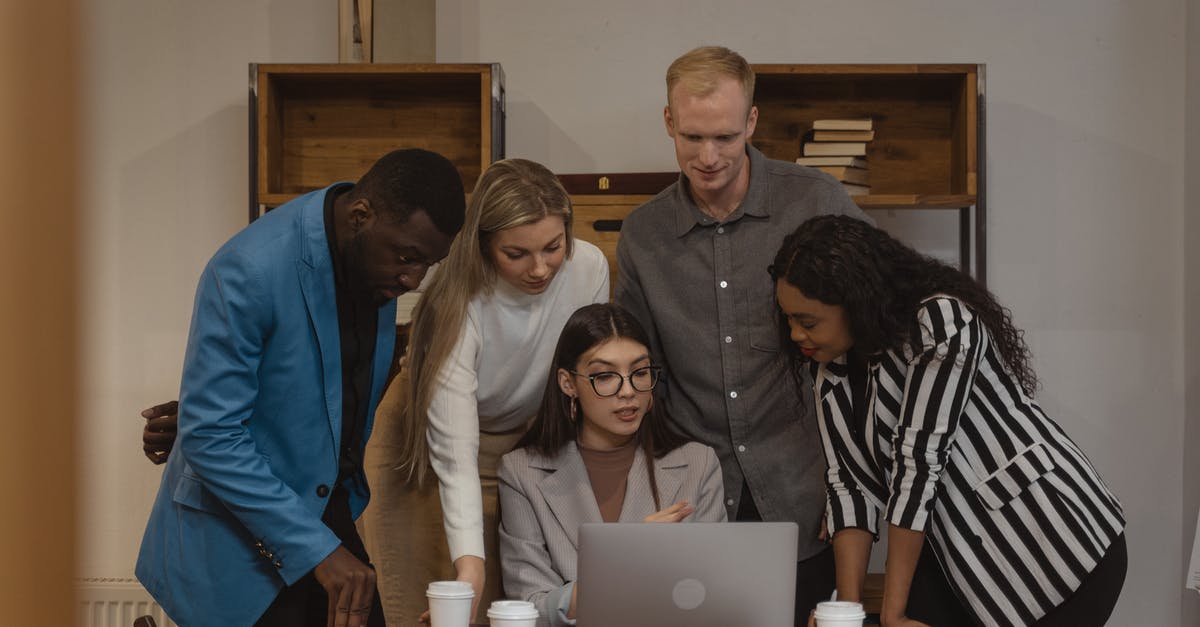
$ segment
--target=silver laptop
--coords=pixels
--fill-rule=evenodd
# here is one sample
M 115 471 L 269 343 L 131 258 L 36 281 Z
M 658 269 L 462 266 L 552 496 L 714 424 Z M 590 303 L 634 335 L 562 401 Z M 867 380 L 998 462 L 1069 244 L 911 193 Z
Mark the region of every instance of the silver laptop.
M 778 627 L 793 624 L 798 534 L 796 523 L 587 523 L 580 527 L 577 615 L 579 627 Z

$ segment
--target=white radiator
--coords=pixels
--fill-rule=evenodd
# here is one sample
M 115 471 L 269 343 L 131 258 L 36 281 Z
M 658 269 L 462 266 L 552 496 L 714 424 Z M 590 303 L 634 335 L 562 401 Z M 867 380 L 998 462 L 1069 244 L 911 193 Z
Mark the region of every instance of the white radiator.
M 88 578 L 76 580 L 75 584 L 78 607 L 77 627 L 132 627 L 135 619 L 145 615 L 153 617 L 158 627 L 177 627 L 175 623 L 170 621 L 144 588 L 135 579 L 119 578 Z

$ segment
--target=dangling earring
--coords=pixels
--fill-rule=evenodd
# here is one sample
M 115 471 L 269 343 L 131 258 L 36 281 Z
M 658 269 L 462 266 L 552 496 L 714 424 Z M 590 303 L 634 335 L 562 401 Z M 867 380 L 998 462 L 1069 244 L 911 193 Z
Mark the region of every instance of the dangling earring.
M 578 398 L 575 396 L 570 396 L 569 411 L 569 419 L 571 423 L 575 423 L 577 418 L 577 410 Z

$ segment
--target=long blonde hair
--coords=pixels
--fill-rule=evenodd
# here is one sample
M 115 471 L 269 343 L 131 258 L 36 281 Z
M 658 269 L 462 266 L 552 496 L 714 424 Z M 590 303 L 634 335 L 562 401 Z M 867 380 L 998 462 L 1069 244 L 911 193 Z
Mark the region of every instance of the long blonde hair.
M 409 387 L 400 412 L 400 469 L 408 478 L 423 482 L 429 466 L 429 453 L 427 441 L 428 410 L 438 385 L 438 375 L 457 344 L 468 305 L 477 295 L 490 293 L 497 281 L 489 250 L 490 239 L 499 231 L 536 222 L 548 216 L 559 216 L 564 220 L 566 256 L 570 257 L 573 250 L 572 230 L 573 214 L 570 198 L 555 175 L 542 165 L 525 159 L 508 159 L 494 163 L 480 175 L 468 204 L 463 227 L 413 310 L 405 367 L 408 376 L 398 377 L 395 383 Z

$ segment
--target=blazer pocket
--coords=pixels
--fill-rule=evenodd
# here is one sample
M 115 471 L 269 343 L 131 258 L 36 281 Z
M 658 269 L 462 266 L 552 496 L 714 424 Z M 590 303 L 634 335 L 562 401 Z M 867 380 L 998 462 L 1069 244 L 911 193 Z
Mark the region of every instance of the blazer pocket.
M 975 488 L 976 495 L 987 508 L 995 510 L 1002 508 L 1017 497 L 1042 476 L 1055 469 L 1056 465 L 1044 443 L 1039 442 L 1031 445 L 1010 459 L 999 469 L 981 481 Z
M 223 514 L 227 512 L 227 508 L 212 492 L 207 489 L 199 479 L 191 475 L 184 473 L 180 477 L 173 493 L 174 502 L 189 508 L 214 514 Z

